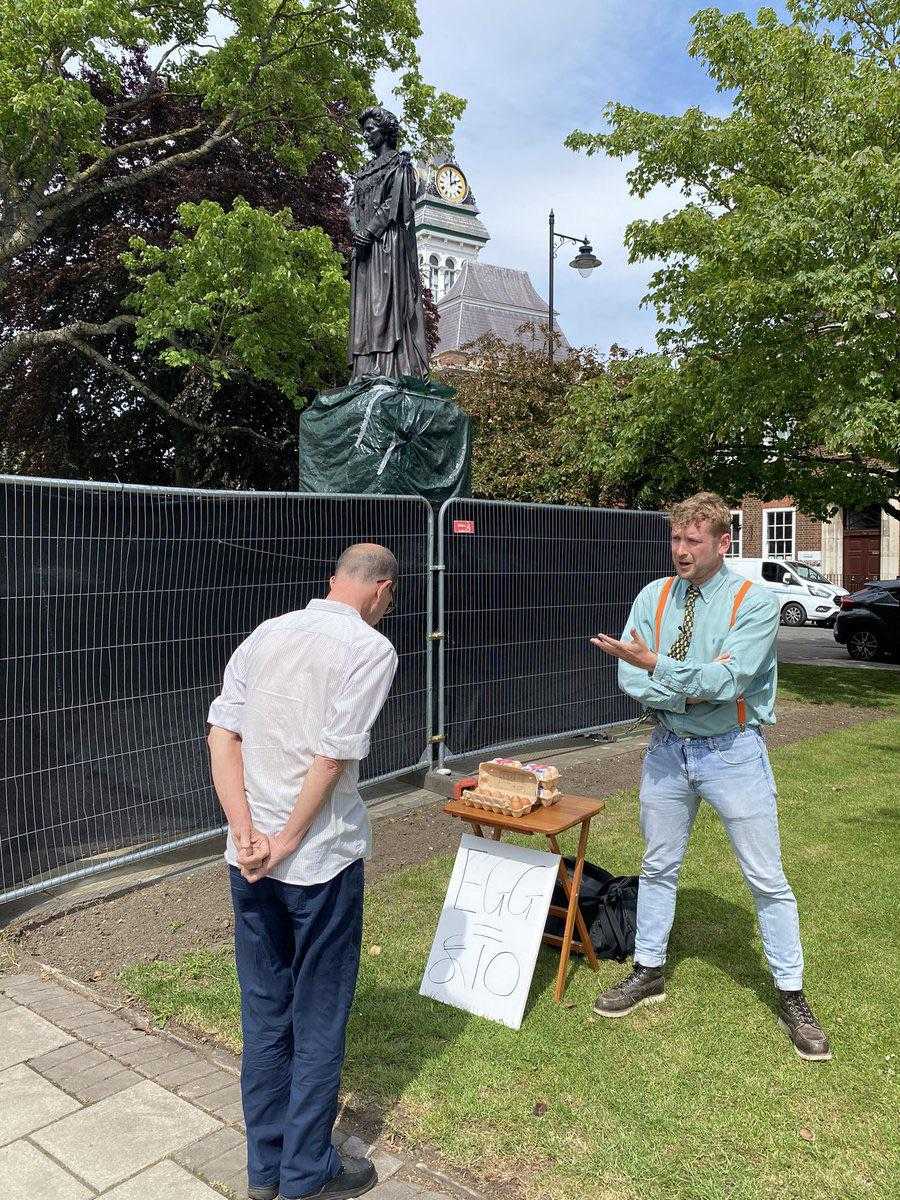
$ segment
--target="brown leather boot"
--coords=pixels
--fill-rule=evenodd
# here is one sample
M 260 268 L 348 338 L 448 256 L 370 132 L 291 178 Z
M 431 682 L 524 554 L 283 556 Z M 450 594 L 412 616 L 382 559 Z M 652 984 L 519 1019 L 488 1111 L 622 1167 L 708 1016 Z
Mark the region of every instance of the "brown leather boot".
M 779 1021 L 786 1031 L 794 1046 L 795 1051 L 801 1058 L 812 1061 L 826 1061 L 831 1059 L 832 1055 L 827 1037 L 815 1017 L 802 991 L 783 991 L 779 989 Z

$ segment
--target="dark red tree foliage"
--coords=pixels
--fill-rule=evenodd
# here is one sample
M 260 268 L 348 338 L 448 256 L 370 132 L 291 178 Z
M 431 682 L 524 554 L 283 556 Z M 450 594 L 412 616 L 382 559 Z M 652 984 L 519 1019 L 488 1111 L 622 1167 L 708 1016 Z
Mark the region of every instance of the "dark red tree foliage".
M 236 380 L 211 397 L 204 382 L 159 366 L 153 354 L 137 351 L 129 328 L 107 339 L 102 352 L 149 385 L 175 409 L 210 427 L 237 425 L 255 430 L 265 441 L 237 433 L 202 435 L 170 417 L 105 368 L 63 345 L 40 350 L 18 361 L 0 382 L 0 470 L 22 474 L 193 486 L 288 488 L 296 486 L 297 409 L 281 395 L 249 378 Z M 50 329 L 78 320 L 102 323 L 117 315 L 133 286 L 118 257 L 135 234 L 163 246 L 176 226 L 178 205 L 210 198 L 228 209 L 237 196 L 272 212 L 289 207 L 298 226 L 322 226 L 340 251 L 349 252 L 350 238 L 345 182 L 332 155 L 323 155 L 303 177 L 243 143 L 235 142 L 197 163 L 174 171 L 79 212 L 20 260 L 0 300 L 0 324 L 9 329 Z M 147 93 L 148 72 L 143 56 L 136 52 L 127 65 L 125 96 L 110 96 L 96 79 L 89 82 L 104 104 L 118 106 L 106 125 L 105 140 L 112 146 L 186 126 L 197 100 L 158 90 L 130 109 L 121 103 Z

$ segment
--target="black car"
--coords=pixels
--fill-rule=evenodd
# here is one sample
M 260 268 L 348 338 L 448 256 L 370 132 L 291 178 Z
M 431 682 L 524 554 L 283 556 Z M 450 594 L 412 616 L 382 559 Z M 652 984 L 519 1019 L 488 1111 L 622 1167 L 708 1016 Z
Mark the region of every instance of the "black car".
M 837 615 L 834 630 L 834 639 L 841 644 L 846 644 L 850 657 L 867 662 L 884 655 L 900 653 L 900 577 L 892 580 L 872 580 L 859 591 L 840 597 L 841 610 Z

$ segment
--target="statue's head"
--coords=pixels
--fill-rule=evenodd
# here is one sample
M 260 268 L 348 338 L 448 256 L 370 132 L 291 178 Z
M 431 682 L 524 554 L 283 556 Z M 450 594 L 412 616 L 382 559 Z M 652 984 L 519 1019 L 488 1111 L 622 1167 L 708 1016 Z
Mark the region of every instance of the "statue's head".
M 397 148 L 400 135 L 400 123 L 395 114 L 380 106 L 371 106 L 359 115 L 358 122 L 363 132 L 363 136 L 370 148 L 373 148 L 373 140 L 386 142 L 393 150 Z M 373 139 L 370 135 L 375 135 Z

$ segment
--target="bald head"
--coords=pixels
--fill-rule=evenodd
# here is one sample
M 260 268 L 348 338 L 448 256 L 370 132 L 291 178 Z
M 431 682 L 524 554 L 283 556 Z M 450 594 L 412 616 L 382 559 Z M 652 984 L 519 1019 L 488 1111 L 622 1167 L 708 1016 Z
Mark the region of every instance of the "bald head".
M 373 543 L 360 543 L 349 547 L 338 559 L 328 598 L 354 607 L 370 625 L 375 625 L 392 609 L 395 599 L 398 575 L 398 564 L 394 555 L 383 546 Z
M 336 580 L 351 580 L 363 584 L 373 584 L 385 580 L 395 582 L 398 576 L 398 564 L 394 555 L 387 548 L 375 543 L 360 543 L 351 546 L 342 553 L 336 564 L 334 575 Z

